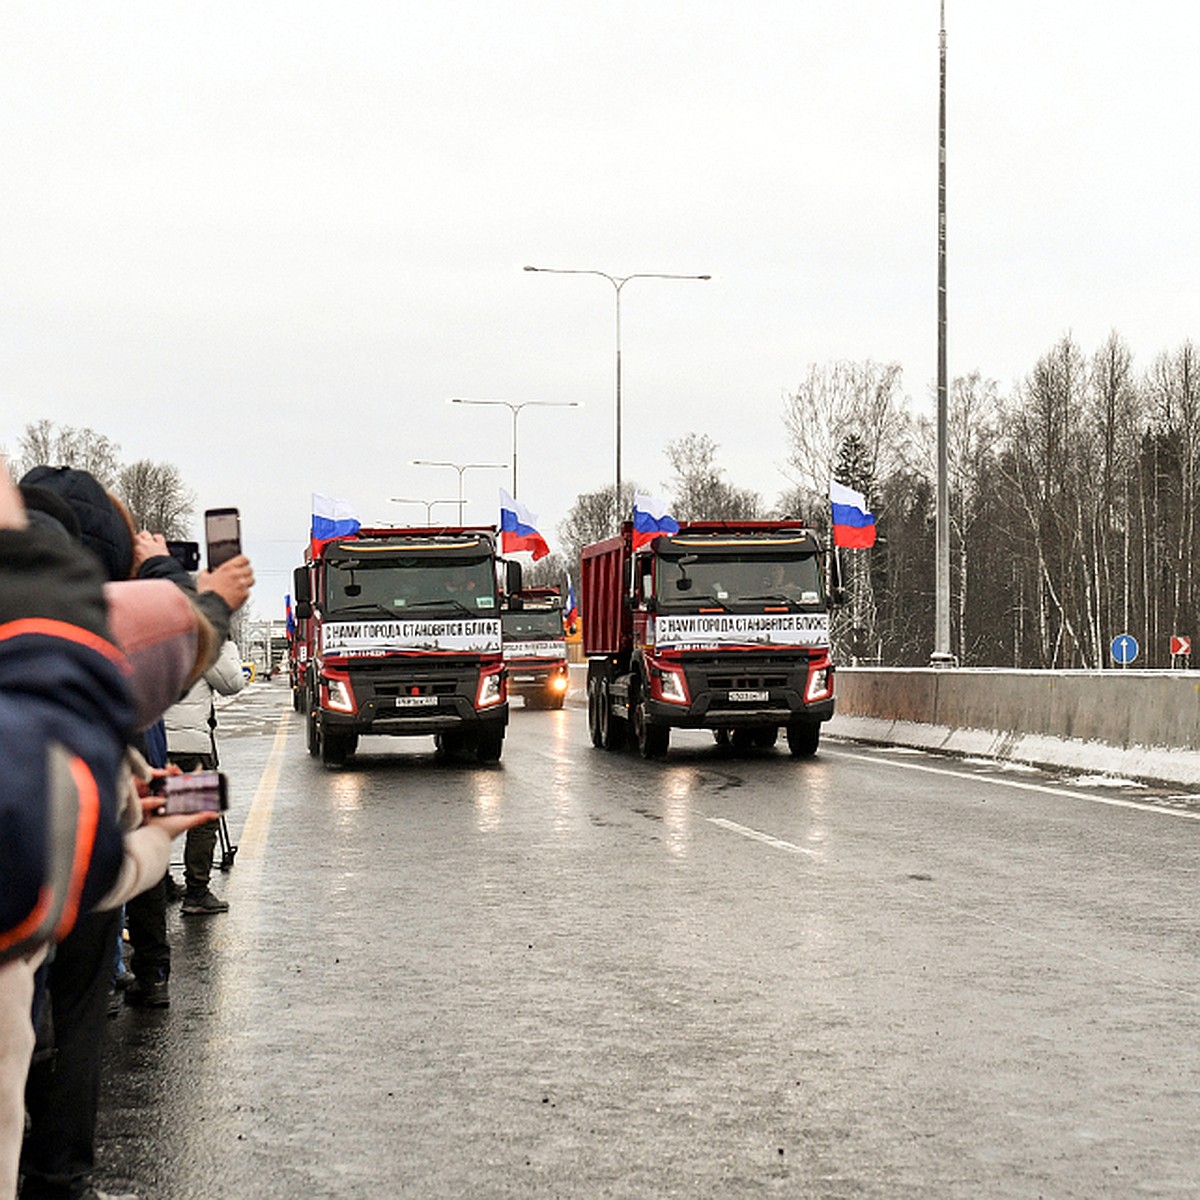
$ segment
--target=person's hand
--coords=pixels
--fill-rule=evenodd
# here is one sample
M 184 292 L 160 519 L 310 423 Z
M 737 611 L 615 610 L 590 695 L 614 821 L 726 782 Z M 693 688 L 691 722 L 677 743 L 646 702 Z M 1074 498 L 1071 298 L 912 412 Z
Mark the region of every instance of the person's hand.
M 27 519 L 20 493 L 10 477 L 3 459 L 0 459 L 0 529 L 23 529 L 27 527 Z
M 141 798 L 143 814 L 143 824 L 152 824 L 166 831 L 173 840 L 193 828 L 219 820 L 220 814 L 216 812 L 205 812 L 185 814 L 159 815 L 158 810 L 162 807 L 163 800 L 161 796 L 146 796 Z
M 164 536 L 160 534 L 153 534 L 146 530 L 142 530 L 135 535 L 133 543 L 133 569 L 135 574 L 144 562 L 152 558 L 169 556 L 169 550 Z
M 253 570 L 247 556 L 239 555 L 224 563 L 213 571 L 202 571 L 197 578 L 197 591 L 202 593 L 210 591 L 220 595 L 232 611 L 236 611 L 244 604 L 255 581 Z

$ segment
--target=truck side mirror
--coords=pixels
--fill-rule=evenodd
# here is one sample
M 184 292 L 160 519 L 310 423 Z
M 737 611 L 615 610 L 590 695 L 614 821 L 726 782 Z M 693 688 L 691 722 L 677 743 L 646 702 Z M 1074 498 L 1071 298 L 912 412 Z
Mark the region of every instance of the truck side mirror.
M 294 606 L 295 618 L 304 620 L 312 618 L 312 607 L 310 601 L 297 601 Z
M 301 603 L 310 604 L 312 599 L 309 581 L 309 572 L 307 567 L 299 567 L 293 570 L 293 593 L 297 606 Z
M 522 565 L 517 561 L 505 560 L 504 564 L 505 572 L 505 591 L 509 597 L 513 597 L 523 589 L 523 576 Z

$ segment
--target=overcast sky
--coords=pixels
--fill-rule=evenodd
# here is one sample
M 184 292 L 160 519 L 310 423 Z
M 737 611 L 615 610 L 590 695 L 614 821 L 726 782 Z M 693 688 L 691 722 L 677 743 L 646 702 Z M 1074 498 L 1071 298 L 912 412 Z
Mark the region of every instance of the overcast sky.
M 9 3 L 0 8 L 0 305 L 0 445 L 14 451 L 24 425 L 39 418 L 92 427 L 118 441 L 124 458 L 175 462 L 206 506 L 237 504 L 260 577 L 257 611 L 276 616 L 306 537 L 313 490 L 350 500 L 365 521 L 424 521 L 424 510 L 389 497 L 456 497 L 457 472 L 408 465 L 413 458 L 510 462 L 509 411 L 448 406 L 449 396 L 582 402 L 582 409 L 528 409 L 519 417 L 520 495 L 550 541 L 577 494 L 613 481 L 614 289 L 603 278 L 524 274 L 522 266 L 713 275 L 711 282 L 632 280 L 622 292 L 624 477 L 663 493 L 666 442 L 692 429 L 715 439 L 730 482 L 775 499 L 787 486 L 781 400 L 813 364 L 845 358 L 900 362 L 913 407 L 931 411 L 936 362 L 937 0 L 641 0 L 628 3 L 498 0 L 463 2 Z M 1114 328 L 1128 339 L 1141 365 L 1196 334 L 1200 8 L 1173 0 L 948 0 L 950 373 L 978 370 L 1008 390 L 1066 330 L 1089 352 Z M 505 471 L 467 471 L 468 519 L 494 522 Z

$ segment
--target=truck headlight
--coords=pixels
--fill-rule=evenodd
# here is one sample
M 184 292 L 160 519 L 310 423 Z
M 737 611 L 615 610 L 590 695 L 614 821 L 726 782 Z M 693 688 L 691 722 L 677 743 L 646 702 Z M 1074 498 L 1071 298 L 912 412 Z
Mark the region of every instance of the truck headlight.
M 358 710 L 348 676 L 343 677 L 323 676 L 322 681 L 323 693 L 323 706 L 332 711 L 347 713 L 353 713 Z
M 481 672 L 475 708 L 480 709 L 492 707 L 502 703 L 506 700 L 506 676 L 503 666 L 498 667 Z
M 832 693 L 832 670 L 827 664 L 810 670 L 806 692 L 806 701 L 811 702 L 828 698 Z
M 690 705 L 690 699 L 683 671 L 679 668 L 657 665 L 651 669 L 651 694 L 658 693 L 658 698 L 667 702 L 682 705 Z

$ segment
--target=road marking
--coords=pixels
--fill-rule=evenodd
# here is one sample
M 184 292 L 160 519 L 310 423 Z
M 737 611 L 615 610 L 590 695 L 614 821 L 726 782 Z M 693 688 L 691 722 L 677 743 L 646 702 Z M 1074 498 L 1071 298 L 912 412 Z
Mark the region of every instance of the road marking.
M 812 857 L 818 857 L 816 852 L 754 829 L 723 818 L 713 817 L 706 817 L 707 822 L 736 833 L 742 836 L 790 853 L 803 854 Z
M 240 837 L 237 862 L 240 866 L 246 859 L 260 862 L 264 854 L 273 812 L 273 806 L 288 736 L 289 713 L 280 717 L 271 751 L 260 780 Z
M 1131 809 L 1195 821 L 1200 820 L 1200 813 L 1180 810 L 1159 805 L 1107 796 L 1092 795 L 1064 788 L 937 767 L 917 763 L 896 761 L 887 757 L 822 750 L 822 756 L 848 758 L 879 763 L 899 769 L 917 771 L 975 782 L 980 782 L 1115 807 Z

